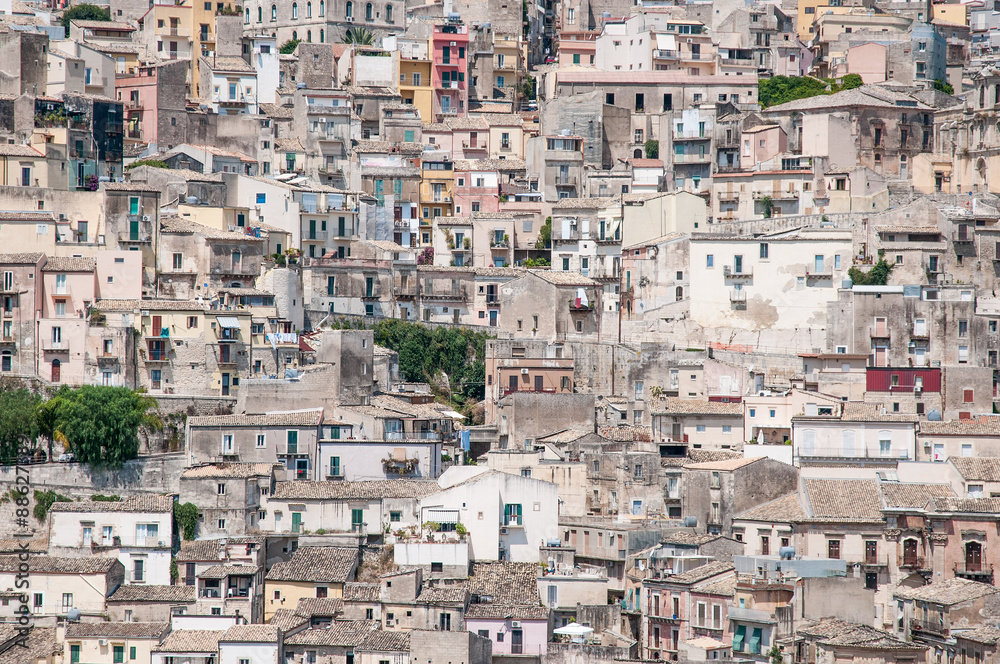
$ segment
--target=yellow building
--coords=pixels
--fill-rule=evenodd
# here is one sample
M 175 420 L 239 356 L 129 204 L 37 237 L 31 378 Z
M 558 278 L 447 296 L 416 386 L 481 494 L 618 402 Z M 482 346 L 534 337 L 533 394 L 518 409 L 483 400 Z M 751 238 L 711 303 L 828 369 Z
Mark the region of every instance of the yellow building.
M 525 73 L 525 62 L 522 44 L 522 39 L 520 35 L 501 35 L 494 33 L 493 51 L 494 65 L 494 85 L 498 88 L 514 88 L 516 98 L 523 77 Z
M 152 649 L 170 632 L 170 623 L 162 622 L 155 623 L 145 622 L 111 622 L 85 623 L 71 622 L 66 625 L 63 656 L 65 662 L 89 662 L 95 664 L 110 664 L 120 662 L 150 662 Z M 64 598 L 69 593 L 62 593 Z
M 431 70 L 431 61 L 427 40 L 400 40 L 399 46 L 400 50 L 399 69 L 400 73 L 399 90 L 403 103 L 411 104 L 416 107 L 423 122 L 430 122 L 433 118 L 433 93 Z
M 830 0 L 799 0 L 797 7 L 797 28 L 799 39 L 806 43 L 815 37 L 814 22 L 818 17 L 828 13 L 848 13 L 851 5 L 833 6 L 829 4 Z M 852 2 L 853 5 L 860 5 L 860 2 Z
M 453 213 L 454 179 L 454 166 L 449 153 L 432 153 L 429 158 L 423 158 L 421 170 L 420 198 L 421 204 L 421 225 L 429 228 L 436 217 L 450 217 Z
M 334 547 L 303 547 L 296 550 L 291 560 L 275 564 L 268 573 L 265 582 L 265 622 L 270 620 L 278 608 L 295 608 L 301 598 L 333 598 L 342 597 L 344 584 L 354 579 L 358 560 L 357 549 Z M 347 505 L 330 505 L 330 509 L 345 509 Z M 277 523 L 281 516 L 277 511 L 274 515 Z M 292 519 L 301 512 L 291 514 Z
M 202 2 L 198 0 L 179 0 L 172 4 L 154 4 L 141 21 L 152 56 L 162 60 L 188 60 L 188 88 L 192 96 L 199 96 L 199 57 L 213 55 L 215 51 L 215 17 L 221 15 L 240 15 L 231 2 Z

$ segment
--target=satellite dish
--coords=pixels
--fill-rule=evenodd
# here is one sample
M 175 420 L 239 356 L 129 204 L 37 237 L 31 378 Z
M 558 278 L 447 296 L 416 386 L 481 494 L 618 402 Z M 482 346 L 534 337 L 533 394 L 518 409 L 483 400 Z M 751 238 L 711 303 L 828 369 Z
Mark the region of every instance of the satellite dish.
M 942 417 L 941 413 L 937 409 L 933 409 L 929 412 L 927 417 L 928 421 L 941 421 Z

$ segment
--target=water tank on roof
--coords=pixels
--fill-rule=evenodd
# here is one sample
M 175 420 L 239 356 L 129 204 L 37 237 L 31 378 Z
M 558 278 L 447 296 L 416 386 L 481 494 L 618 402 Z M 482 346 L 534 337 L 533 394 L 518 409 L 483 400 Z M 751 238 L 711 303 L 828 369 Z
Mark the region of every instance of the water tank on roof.
M 70 622 L 78 622 L 80 619 L 82 614 L 80 609 L 73 607 L 67 611 L 67 620 Z
M 602 18 L 605 19 L 610 19 L 611 17 L 611 13 L 606 11 L 604 12 L 602 12 Z
M 306 83 L 298 83 L 296 86 L 297 89 L 305 89 L 308 87 Z
M 683 518 L 683 523 L 685 527 L 697 527 L 698 522 L 697 517 L 693 516 L 688 516 Z
M 928 421 L 941 421 L 942 417 L 941 413 L 936 409 L 932 409 L 927 416 Z
M 551 538 L 546 540 L 546 547 L 561 547 L 561 540 L 558 538 Z
M 196 196 L 188 196 L 185 198 L 185 202 L 189 205 L 197 205 L 199 201 L 198 197 Z
M 448 15 L 448 20 L 452 22 L 459 22 L 461 21 L 461 17 L 460 13 L 456 12 L 450 12 Z
M 779 557 L 783 560 L 792 560 L 795 555 L 795 548 L 791 546 L 784 546 L 779 548 Z

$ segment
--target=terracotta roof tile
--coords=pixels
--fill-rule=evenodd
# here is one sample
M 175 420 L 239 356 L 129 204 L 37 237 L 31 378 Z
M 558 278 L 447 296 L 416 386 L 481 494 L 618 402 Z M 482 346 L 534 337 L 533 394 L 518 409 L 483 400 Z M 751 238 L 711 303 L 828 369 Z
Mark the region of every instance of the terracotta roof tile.
M 31 557 L 31 572 L 39 574 L 105 574 L 117 564 L 121 564 L 116 558 L 94 556 L 83 558 L 71 558 L 40 555 Z M 17 555 L 5 555 L 0 557 L 0 572 L 18 572 L 20 561 Z
M 965 480 L 978 480 L 992 482 L 1000 481 L 1000 457 L 950 457 L 951 463 Z
M 56 502 L 50 507 L 50 512 L 57 513 L 64 512 L 87 513 L 160 513 L 173 511 L 173 500 L 171 496 L 142 495 L 124 497 L 119 501 L 91 501 L 69 502 Z
M 229 628 L 220 636 L 219 641 L 224 642 L 263 643 L 276 643 L 278 639 L 280 630 L 276 625 L 264 624 L 247 624 L 243 625 L 236 625 Z
M 882 521 L 881 502 L 877 480 L 849 479 L 804 479 L 803 483 L 809 508 L 807 517 L 827 521 L 843 521 L 878 522 Z
M 677 415 L 719 415 L 738 416 L 743 417 L 743 405 L 739 403 L 729 403 L 695 399 L 688 399 L 677 397 L 662 397 L 649 402 L 650 412 L 654 414 Z
M 170 624 L 166 622 L 111 622 L 77 623 L 67 623 L 66 630 L 66 638 L 92 638 L 97 637 L 120 638 L 154 638 L 158 640 L 170 630 Z
M 228 427 L 297 426 L 319 426 L 322 420 L 323 409 L 312 409 L 301 411 L 282 411 L 260 414 L 241 414 L 192 417 L 188 419 L 188 424 L 193 427 L 218 427 L 223 426 Z
M 218 649 L 218 642 L 225 630 L 198 630 L 182 629 L 171 632 L 160 645 L 153 647 L 152 652 L 191 653 L 216 653 Z
M 180 585 L 157 585 L 127 584 L 122 586 L 106 601 L 111 602 L 142 602 L 157 603 L 161 602 L 176 603 L 193 603 L 196 599 L 196 590 L 194 586 Z
M 465 614 L 466 619 L 490 619 L 513 620 L 548 620 L 549 608 L 537 605 L 533 606 L 527 605 L 511 605 L 491 603 L 487 604 L 471 604 Z
M 943 498 L 956 497 L 952 487 L 947 484 L 926 484 L 891 482 L 882 482 L 880 487 L 885 507 L 889 509 L 923 509 L 931 498 Z
M 307 629 L 287 637 L 284 642 L 288 645 L 343 646 L 356 647 L 365 641 L 370 634 L 378 628 L 378 622 L 365 620 L 355 621 L 334 621 L 329 626 L 318 628 Z
M 914 588 L 899 586 L 894 593 L 896 598 L 930 602 L 946 606 L 960 603 L 998 593 L 1000 590 L 991 585 L 956 577 Z
M 343 481 L 282 481 L 276 483 L 271 500 L 337 500 L 403 498 L 420 498 L 441 490 L 436 480 L 424 480 L 394 479 L 388 480 Z
M 267 574 L 266 580 L 270 582 L 277 581 L 292 581 L 330 583 L 344 583 L 353 577 L 358 561 L 358 549 L 331 547 L 300 547 L 289 561 L 276 563 Z

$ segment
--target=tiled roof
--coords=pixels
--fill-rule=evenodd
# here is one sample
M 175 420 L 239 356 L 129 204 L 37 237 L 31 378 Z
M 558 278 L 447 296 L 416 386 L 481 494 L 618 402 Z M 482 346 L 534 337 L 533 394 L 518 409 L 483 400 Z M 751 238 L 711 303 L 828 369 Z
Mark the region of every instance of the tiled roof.
M 160 602 L 177 603 L 195 602 L 196 598 L 195 586 L 179 585 L 159 585 L 127 584 L 122 586 L 106 601 L 113 602 L 145 602 L 156 603 Z
M 282 105 L 262 103 L 259 106 L 261 113 L 277 119 L 290 119 L 293 117 L 294 109 Z
M 699 583 L 720 575 L 731 572 L 735 569 L 732 564 L 724 561 L 712 561 L 694 568 L 683 573 L 666 577 L 666 581 L 673 583 L 692 584 Z
M 481 116 L 490 126 L 522 126 L 524 123 L 523 117 L 517 114 L 507 113 L 483 113 Z
M 297 628 L 309 622 L 309 619 L 297 614 L 293 609 L 279 608 L 274 613 L 269 623 L 277 626 L 284 632 Z
M 318 628 L 307 629 L 285 638 L 285 644 L 295 646 L 299 645 L 330 646 L 350 646 L 355 647 L 363 643 L 370 633 L 378 628 L 378 623 L 374 621 L 364 620 L 354 621 L 334 621 L 329 626 Z
M 44 254 L 40 252 L 26 252 L 24 253 L 14 253 L 0 254 L 0 264 L 10 265 L 19 264 L 36 264 Z
M 71 622 L 66 625 L 66 638 L 91 638 L 95 637 L 120 638 L 159 638 L 170 629 L 170 624 L 166 622 L 106 622 L 82 623 Z
M 586 198 L 571 198 L 561 199 L 552 206 L 553 210 L 560 209 L 590 209 L 597 210 L 608 207 L 620 205 L 620 199 L 613 197 L 590 197 Z
M 810 517 L 821 520 L 873 522 L 882 522 L 881 505 L 878 482 L 874 480 L 854 479 L 804 479 L 803 483 Z
M 289 561 L 276 563 L 267 574 L 266 581 L 292 581 L 330 583 L 343 583 L 352 579 L 358 560 L 358 550 L 349 548 L 327 547 L 300 547 Z
M 197 223 L 186 218 L 176 217 L 162 217 L 160 221 L 161 230 L 165 233 L 197 234 L 208 240 L 233 241 L 245 241 L 253 243 L 263 242 L 263 239 L 244 233 L 213 228 Z
M 216 55 L 211 58 L 203 57 L 201 59 L 211 71 L 241 72 L 253 72 L 254 70 L 242 57 L 226 56 L 220 56 Z
M 24 552 L 33 553 L 44 553 L 48 550 L 47 540 L 42 539 L 4 538 L 0 538 L 0 554 L 11 553 L 20 553 Z
M 274 468 L 281 464 L 263 463 L 220 463 L 216 464 L 208 464 L 186 469 L 181 473 L 181 478 L 191 479 L 200 478 L 246 478 L 270 475 Z
M 829 111 L 852 107 L 867 106 L 898 110 L 900 107 L 895 104 L 897 100 L 913 102 L 911 107 L 914 111 L 921 110 L 926 110 L 930 107 L 908 94 L 895 92 L 887 88 L 874 85 L 865 85 L 861 87 L 843 91 L 830 95 L 823 95 L 796 100 L 777 105 L 767 109 L 766 114 L 779 114 L 797 111 Z
M 652 432 L 651 427 L 640 425 L 619 425 L 612 427 L 599 427 L 598 434 L 602 437 L 609 440 L 617 442 L 648 442 L 652 441 Z
M 965 480 L 978 480 L 990 482 L 1000 481 L 1000 457 L 950 457 L 951 463 Z
M 0 144 L 0 156 L 17 157 L 31 157 L 35 158 L 44 156 L 39 151 L 28 145 L 21 145 L 2 143 L 4 144 Z
M 0 221 L 21 221 L 44 222 L 50 222 L 55 220 L 53 213 L 49 212 L 27 211 L 0 211 Z
M 955 497 L 955 493 L 949 484 L 925 484 L 890 482 L 882 482 L 880 486 L 885 507 L 889 509 L 923 509 L 931 498 L 944 498 Z
M 99 513 L 151 513 L 172 512 L 174 503 L 172 496 L 145 495 L 124 497 L 119 501 L 91 501 L 69 502 L 56 502 L 50 507 L 50 512 Z
M 132 313 L 135 309 L 156 311 L 160 310 L 183 311 L 206 311 L 206 306 L 195 301 L 179 300 L 165 300 L 159 299 L 155 300 L 137 299 L 99 299 L 94 304 L 95 308 L 105 312 L 115 311 Z
M 463 583 L 472 595 L 484 596 L 492 598 L 491 602 L 512 605 L 537 605 L 538 601 L 537 579 L 538 569 L 537 563 L 501 562 L 473 562 L 473 575 Z
M 806 514 L 801 505 L 797 493 L 791 493 L 769 502 L 759 505 L 734 516 L 735 519 L 768 522 L 794 522 L 806 518 Z
M 40 555 L 31 557 L 31 572 L 38 574 L 105 574 L 116 564 L 120 564 L 116 558 L 92 556 L 83 558 L 71 558 Z M 0 572 L 17 572 L 21 561 L 17 555 L 5 555 L 0 557 Z
M 61 641 L 57 640 L 55 627 L 32 627 L 23 644 L 8 649 L 0 654 L 0 664 L 23 664 L 27 662 L 48 661 L 59 661 L 58 657 L 63 654 L 63 646 Z M 4 642 L 10 639 L 5 637 Z M 13 626 L 8 627 L 13 630 Z
M 743 405 L 739 403 L 731 403 L 675 397 L 662 397 L 649 401 L 649 407 L 651 414 L 680 415 L 715 415 L 738 416 L 743 417 Z
M 417 599 L 418 603 L 429 604 L 464 604 L 469 600 L 469 595 L 466 587 L 462 586 L 435 586 L 431 587 L 425 586 L 422 589 Z
M 371 603 L 380 601 L 381 588 L 381 584 L 375 583 L 348 582 L 344 585 L 342 599 L 346 602 L 360 602 Z
M 96 268 L 96 259 L 84 257 L 47 257 L 46 261 L 42 268 L 42 272 L 93 272 Z
M 823 644 L 873 650 L 900 649 L 911 649 L 924 650 L 924 646 L 903 641 L 889 633 L 867 625 L 852 623 L 837 619 L 827 618 L 809 626 L 802 627 L 798 631 L 803 634 L 814 638 Z
M 224 538 L 207 540 L 183 541 L 178 552 L 176 557 L 178 561 L 206 561 L 219 560 L 220 555 L 225 542 Z
M 152 652 L 191 653 L 216 653 L 218 649 L 218 642 L 224 631 L 220 630 L 198 630 L 182 629 L 171 632 L 160 645 L 153 647 Z
M 591 286 L 597 283 L 592 279 L 579 273 L 564 271 L 538 270 L 528 270 L 528 272 L 549 283 L 554 285 L 573 286 Z
M 249 414 L 215 415 L 188 418 L 188 424 L 193 427 L 203 426 L 226 427 L 244 426 L 249 427 L 274 426 L 319 426 L 322 420 L 323 409 L 312 409 L 300 411 L 282 411 L 260 414 Z
M 367 634 L 365 638 L 359 645 L 355 647 L 355 651 L 374 652 L 402 652 L 409 653 L 409 633 L 401 631 L 376 630 Z
M 952 605 L 972 600 L 1000 592 L 997 588 L 991 585 L 956 577 L 914 588 L 898 586 L 894 594 L 896 598 L 930 602 L 942 605 Z
M 933 511 L 942 512 L 981 514 L 1000 513 L 1000 498 L 990 497 L 985 497 L 981 498 L 934 498 L 930 507 Z
M 279 629 L 277 626 L 268 624 L 246 624 L 244 625 L 235 625 L 227 629 L 219 638 L 219 642 L 269 643 L 277 642 L 279 634 Z
M 737 577 L 733 575 L 719 580 L 713 579 L 696 585 L 692 589 L 697 592 L 715 595 L 720 595 L 728 597 L 734 597 L 737 583 Z
M 322 616 L 335 616 L 343 612 L 344 602 L 343 598 L 300 598 L 295 610 L 296 614 L 303 617 Z
M 488 130 L 489 126 L 484 119 L 473 117 L 457 117 L 444 119 L 444 124 L 453 130 Z
M 256 565 L 238 564 L 222 564 L 209 567 L 198 574 L 199 578 L 208 579 L 221 579 L 233 575 L 241 575 L 245 576 L 256 575 L 259 569 Z
M 83 20 L 71 20 L 72 24 L 85 29 L 97 29 L 107 31 L 127 31 L 131 32 L 136 30 L 135 26 L 122 22 Z
M 1000 629 L 990 626 L 982 626 L 968 630 L 956 630 L 952 632 L 951 636 L 960 639 L 968 640 L 989 645 L 995 645 L 1000 644 Z
M 686 465 L 685 468 L 696 470 L 733 471 L 759 461 L 764 457 L 751 457 L 747 458 L 739 458 L 716 461 L 698 462 Z
M 549 609 L 543 606 L 513 605 L 490 603 L 488 604 L 471 604 L 465 614 L 466 619 L 490 619 L 513 620 L 548 620 Z
M 884 412 L 886 408 L 880 404 L 857 402 L 848 402 L 844 404 L 841 420 L 855 422 L 918 422 L 917 415 L 910 415 Z
M 1000 416 L 980 416 L 974 418 L 943 421 L 922 421 L 919 425 L 919 433 L 929 435 L 945 435 L 1000 436 Z
M 723 537 L 721 535 L 711 534 L 700 534 L 688 532 L 677 532 L 664 536 L 660 541 L 665 544 L 672 544 L 686 546 L 700 546 Z
M 392 479 L 392 480 L 344 481 L 287 481 L 277 482 L 271 500 L 302 500 L 306 499 L 327 500 L 350 500 L 396 498 L 420 498 L 440 490 L 440 486 L 433 480 Z

